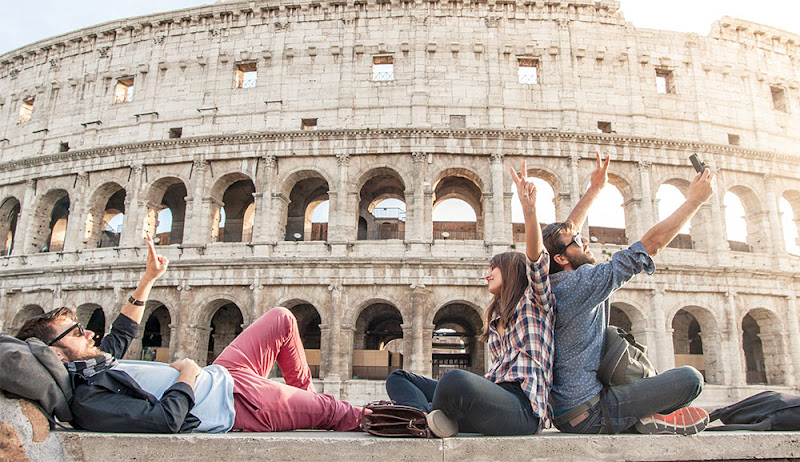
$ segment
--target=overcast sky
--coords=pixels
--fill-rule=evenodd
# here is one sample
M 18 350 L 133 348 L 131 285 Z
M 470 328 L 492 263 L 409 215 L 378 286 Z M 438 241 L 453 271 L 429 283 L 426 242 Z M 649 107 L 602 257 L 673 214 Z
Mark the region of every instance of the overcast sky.
M 208 0 L 37 0 L 21 1 L 3 0 L 0 18 L 0 54 L 42 39 L 112 20 L 214 3 Z M 632 22 L 636 27 L 691 32 L 707 35 L 713 22 L 726 15 L 769 25 L 800 35 L 800 1 L 796 0 L 659 0 L 621 0 L 621 8 L 627 21 Z

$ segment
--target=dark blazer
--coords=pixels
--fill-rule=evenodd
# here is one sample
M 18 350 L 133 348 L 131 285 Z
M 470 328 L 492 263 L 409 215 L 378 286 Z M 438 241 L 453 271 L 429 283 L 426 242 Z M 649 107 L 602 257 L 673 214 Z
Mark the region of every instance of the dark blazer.
M 179 382 L 167 389 L 160 400 L 144 390 L 126 372 L 119 370 L 108 370 L 94 375 L 87 380 L 80 376 L 72 375 L 74 389 L 73 398 L 70 407 L 74 417 L 71 423 L 75 428 L 92 431 L 135 433 L 167 433 L 190 432 L 200 424 L 200 420 L 190 413 L 195 401 L 193 390 L 188 384 Z M 125 315 L 120 314 L 115 320 L 109 333 L 101 341 L 100 349 L 117 358 L 123 357 L 136 333 L 139 325 Z

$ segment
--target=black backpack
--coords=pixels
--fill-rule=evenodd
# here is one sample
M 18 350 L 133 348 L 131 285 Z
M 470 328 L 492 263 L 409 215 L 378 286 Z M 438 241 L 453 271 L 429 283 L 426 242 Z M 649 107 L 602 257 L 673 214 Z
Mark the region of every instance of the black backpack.
M 715 410 L 710 413 L 710 422 L 718 419 L 726 426 L 716 427 L 709 427 L 705 430 L 743 430 L 766 431 L 789 431 L 800 430 L 800 396 L 770 391 L 764 391 L 726 407 Z
M 608 387 L 626 384 L 657 375 L 657 372 L 646 356 L 647 348 L 637 342 L 631 334 L 616 326 L 608 326 L 605 332 L 604 353 L 596 375 L 604 385 Z

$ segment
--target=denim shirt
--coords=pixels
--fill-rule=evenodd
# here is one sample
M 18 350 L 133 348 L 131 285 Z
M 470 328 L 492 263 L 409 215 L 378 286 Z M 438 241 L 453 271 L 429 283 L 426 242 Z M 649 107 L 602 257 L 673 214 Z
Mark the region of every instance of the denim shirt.
M 636 242 L 628 248 L 615 253 L 610 262 L 595 265 L 585 264 L 574 270 L 566 270 L 550 275 L 551 284 L 556 300 L 555 346 L 554 381 L 549 400 L 557 416 L 596 396 L 603 388 L 596 374 L 602 358 L 605 340 L 604 336 L 610 310 L 609 296 L 642 270 L 651 275 L 656 267 L 641 242 Z

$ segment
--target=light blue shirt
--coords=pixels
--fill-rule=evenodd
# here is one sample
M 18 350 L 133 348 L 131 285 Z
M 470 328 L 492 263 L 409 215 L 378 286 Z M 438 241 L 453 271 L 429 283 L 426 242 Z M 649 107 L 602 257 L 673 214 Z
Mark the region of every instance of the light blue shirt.
M 233 380 L 229 372 L 221 366 L 212 365 L 204 367 L 198 376 L 194 388 L 195 404 L 190 413 L 202 421 L 200 425 L 195 431 L 213 433 L 224 433 L 230 430 L 233 426 L 235 415 L 233 395 Z M 165 391 L 177 381 L 179 374 L 177 370 L 164 363 L 130 360 L 120 360 L 115 368 L 124 371 L 136 381 L 144 390 L 160 399 Z
M 654 264 L 641 242 L 636 242 L 628 248 L 615 253 L 610 262 L 594 265 L 585 264 L 574 270 L 567 270 L 549 275 L 556 302 L 554 381 L 549 400 L 557 416 L 596 396 L 603 387 L 596 374 L 602 358 L 610 308 L 609 296 L 642 270 L 651 275 L 655 270 Z

